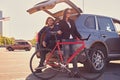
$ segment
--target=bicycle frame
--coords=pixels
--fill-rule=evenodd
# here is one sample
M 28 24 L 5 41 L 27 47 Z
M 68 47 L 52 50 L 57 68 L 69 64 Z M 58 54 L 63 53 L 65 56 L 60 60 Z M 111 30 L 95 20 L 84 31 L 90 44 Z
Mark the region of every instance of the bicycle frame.
M 57 41 L 55 47 L 53 49 L 50 53 L 50 54 L 46 60 L 46 64 L 48 62 L 51 57 L 54 53 L 55 50 L 58 49 L 58 54 L 60 58 L 60 61 L 63 62 L 63 59 L 60 47 L 60 45 L 64 45 L 71 44 L 71 45 L 76 44 L 80 44 L 82 45 L 73 52 L 75 53 L 72 53 L 72 54 L 67 60 L 65 64 L 67 65 L 68 64 L 78 55 L 76 54 L 80 54 L 78 53 L 83 50 L 85 48 L 85 44 L 84 41 L 77 40 L 79 41 L 71 42 L 63 42 Z
M 32 72 L 36 77 L 47 80 L 56 76 L 59 72 L 59 71 L 63 72 L 67 72 L 71 77 L 77 77 L 75 76 L 82 77 L 87 80 L 95 80 L 99 78 L 103 73 L 103 71 L 97 74 L 96 72 L 93 72 L 90 77 L 88 76 L 89 73 L 85 71 L 81 71 L 81 69 L 78 70 L 77 75 L 72 71 L 68 64 L 72 62 L 73 59 L 77 56 L 78 56 L 77 59 L 80 59 L 78 58 L 82 56 L 78 54 L 80 54 L 85 53 L 87 60 L 88 64 L 93 65 L 95 64 L 93 63 L 92 62 L 92 61 L 90 57 L 92 57 L 87 54 L 88 52 L 89 54 L 88 50 L 93 51 L 95 51 L 91 53 L 95 54 L 94 53 L 100 54 L 102 53 L 94 49 L 91 50 L 92 49 L 86 49 L 86 47 L 84 41 L 84 40 L 88 40 L 90 36 L 89 34 L 88 38 L 75 41 L 71 42 L 71 40 L 66 42 L 62 42 L 58 41 L 57 40 L 56 38 L 56 44 L 54 48 L 52 50 L 48 49 L 44 49 L 42 50 L 46 50 L 50 51 L 50 55 L 47 56 L 45 63 L 45 66 L 43 69 L 42 67 L 42 73 L 41 73 L 38 75 L 35 71 L 33 63 L 33 61 L 34 59 L 36 64 L 36 56 L 35 56 L 37 52 L 39 51 L 36 51 L 32 56 L 30 60 L 30 68 Z M 70 57 L 66 57 L 65 55 L 65 58 L 68 58 L 66 62 L 66 59 L 64 61 L 63 52 L 61 52 L 61 45 L 73 45 L 73 49 L 75 48 L 75 49 L 71 56 Z M 58 54 L 57 57 L 58 59 L 56 60 L 55 58 L 55 61 L 52 61 L 53 54 L 57 54 L 56 53 L 56 48 L 58 52 L 57 53 Z M 53 71 L 52 75 L 49 76 L 49 69 L 51 74 L 51 71 L 52 69 Z M 74 46 L 75 45 L 77 44 L 80 44 L 79 47 Z M 91 76 L 95 75 L 96 76 L 92 77 Z M 77 60 L 78 62 L 79 64 L 79 60 Z M 46 71 L 48 68 L 48 72 Z M 46 65 L 50 65 L 48 66 L 46 66 Z M 85 73 L 85 77 L 84 75 Z M 45 76 L 43 76 L 44 74 Z M 48 76 L 46 76 L 47 74 Z M 34 58 L 35 57 L 35 60 Z M 35 66 L 36 68 L 36 65 Z M 74 69 L 74 66 L 73 67 Z

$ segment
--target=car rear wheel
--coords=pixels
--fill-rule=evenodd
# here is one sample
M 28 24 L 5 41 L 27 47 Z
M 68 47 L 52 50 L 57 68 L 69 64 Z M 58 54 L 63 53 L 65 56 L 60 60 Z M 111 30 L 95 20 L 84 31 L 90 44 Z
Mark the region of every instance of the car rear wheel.
M 85 63 L 84 62 L 84 66 L 88 71 L 93 72 L 100 72 L 104 71 L 106 64 L 106 58 L 105 53 L 106 55 L 105 51 L 106 53 L 105 48 L 106 47 L 101 46 L 97 45 L 99 46 L 95 45 L 97 46 L 93 47 L 92 51 L 88 53 L 89 57 L 90 60 L 87 59 Z
M 25 48 L 25 51 L 30 51 L 30 49 L 29 48 Z
M 10 51 L 14 51 L 14 49 L 10 47 L 6 48 Z

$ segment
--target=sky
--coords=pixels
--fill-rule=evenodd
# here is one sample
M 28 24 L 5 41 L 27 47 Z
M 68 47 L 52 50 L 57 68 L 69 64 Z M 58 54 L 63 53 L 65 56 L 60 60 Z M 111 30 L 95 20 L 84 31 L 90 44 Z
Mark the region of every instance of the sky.
M 49 15 L 48 16 L 45 12 L 41 11 L 35 13 L 30 15 L 30 14 L 25 11 L 32 7 L 36 4 L 42 1 L 45 1 L 43 0 L 0 0 L 0 9 L 3 13 L 3 17 L 10 17 L 10 20 L 8 21 L 4 21 L 3 24 L 3 35 L 7 37 L 14 37 L 16 39 L 21 39 L 30 40 L 34 38 L 36 34 L 45 24 L 44 24 L 46 19 Z M 120 19 L 120 9 L 119 11 L 120 5 L 120 0 L 70 0 L 83 10 L 83 13 L 95 14 L 107 16 L 113 17 L 119 19 Z M 84 6 L 83 4 L 84 2 Z M 64 7 L 63 5 L 62 7 Z

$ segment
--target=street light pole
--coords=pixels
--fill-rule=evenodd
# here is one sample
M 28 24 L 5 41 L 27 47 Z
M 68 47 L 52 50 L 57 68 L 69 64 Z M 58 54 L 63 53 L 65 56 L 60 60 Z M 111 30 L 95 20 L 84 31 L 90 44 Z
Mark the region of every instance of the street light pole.
M 84 0 L 83 1 L 83 13 L 84 11 Z

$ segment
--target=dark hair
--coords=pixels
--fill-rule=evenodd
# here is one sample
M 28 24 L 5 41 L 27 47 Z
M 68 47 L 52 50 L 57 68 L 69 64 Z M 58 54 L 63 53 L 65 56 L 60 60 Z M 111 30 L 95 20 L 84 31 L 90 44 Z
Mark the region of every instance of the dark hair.
M 45 24 L 47 25 L 48 24 L 48 20 L 51 19 L 54 21 L 55 20 L 51 17 L 48 17 L 46 20 Z
M 55 24 L 58 23 L 59 23 L 60 19 L 61 18 L 56 17 L 58 18 L 55 18 Z
M 66 15 L 68 10 L 70 10 L 70 8 L 68 8 L 64 10 L 63 16 L 63 20 L 66 20 Z

